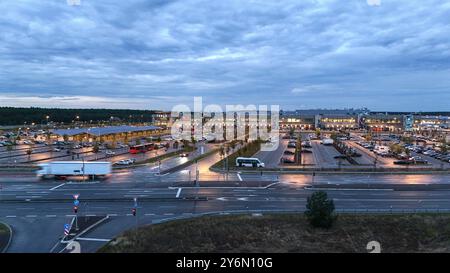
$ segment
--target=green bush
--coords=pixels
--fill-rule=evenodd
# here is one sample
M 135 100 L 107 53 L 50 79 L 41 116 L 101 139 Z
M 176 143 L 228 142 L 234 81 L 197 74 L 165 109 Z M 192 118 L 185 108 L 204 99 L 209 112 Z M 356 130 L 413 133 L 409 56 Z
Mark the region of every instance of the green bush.
M 328 199 L 327 193 L 322 191 L 318 191 L 309 196 L 307 200 L 305 215 L 312 226 L 316 227 L 330 229 L 336 219 L 334 212 L 335 208 L 334 203 L 332 199 Z

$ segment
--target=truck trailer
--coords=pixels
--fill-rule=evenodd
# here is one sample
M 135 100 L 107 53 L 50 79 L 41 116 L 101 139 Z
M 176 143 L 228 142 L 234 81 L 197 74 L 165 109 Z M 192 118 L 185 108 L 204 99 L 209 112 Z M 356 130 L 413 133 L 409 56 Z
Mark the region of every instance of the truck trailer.
M 332 145 L 334 144 L 334 140 L 330 138 L 324 138 L 326 139 L 322 139 L 321 144 L 326 145 Z
M 111 162 L 98 162 L 76 161 L 55 161 L 53 162 L 38 164 L 39 168 L 37 172 L 38 177 L 43 178 L 50 178 L 48 177 L 61 178 L 75 176 L 79 176 L 93 178 L 106 178 L 110 176 L 112 169 Z

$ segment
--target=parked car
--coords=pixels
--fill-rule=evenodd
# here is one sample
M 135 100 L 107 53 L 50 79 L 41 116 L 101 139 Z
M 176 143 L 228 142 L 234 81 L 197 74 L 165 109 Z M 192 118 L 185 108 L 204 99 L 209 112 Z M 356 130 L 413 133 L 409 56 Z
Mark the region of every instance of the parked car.
M 282 157 L 281 160 L 282 163 L 295 163 L 295 158 L 292 156 L 284 156 L 286 157 Z
M 109 156 L 114 155 L 116 154 L 114 151 L 108 150 L 104 153 L 107 155 L 111 155 Z
M 296 143 L 289 143 L 287 147 L 290 148 L 296 148 Z

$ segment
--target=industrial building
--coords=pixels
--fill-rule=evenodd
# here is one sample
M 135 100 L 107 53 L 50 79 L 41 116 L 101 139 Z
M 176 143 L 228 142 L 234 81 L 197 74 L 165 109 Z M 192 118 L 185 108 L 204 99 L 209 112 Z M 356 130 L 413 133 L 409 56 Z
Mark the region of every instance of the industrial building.
M 85 128 L 63 129 L 59 129 L 51 130 L 52 135 L 56 136 L 58 138 L 63 138 L 71 141 L 88 142 L 115 142 L 120 141 L 125 143 L 133 139 L 152 136 L 155 135 L 160 134 L 164 131 L 161 127 L 153 126 L 127 126 L 115 126 L 99 127 Z

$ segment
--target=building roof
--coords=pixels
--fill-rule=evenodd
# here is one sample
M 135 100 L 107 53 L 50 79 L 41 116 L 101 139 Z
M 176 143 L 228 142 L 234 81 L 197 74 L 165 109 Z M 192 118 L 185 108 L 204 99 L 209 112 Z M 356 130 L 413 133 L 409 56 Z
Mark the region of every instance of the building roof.
M 88 134 L 98 136 L 113 134 L 129 132 L 134 132 L 147 131 L 158 130 L 162 128 L 155 126 L 129 126 L 123 125 L 125 126 L 116 126 L 98 127 L 86 128 L 64 129 L 58 129 L 50 131 L 54 134 L 59 135 L 65 135 L 72 136 L 82 134 Z

